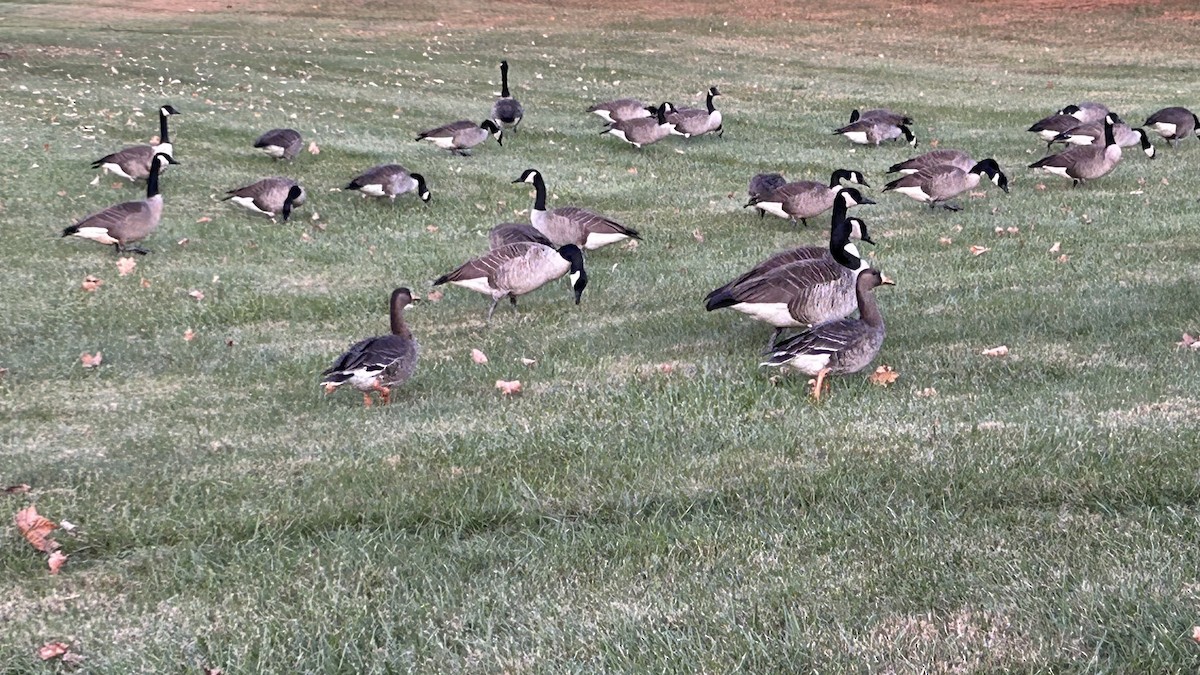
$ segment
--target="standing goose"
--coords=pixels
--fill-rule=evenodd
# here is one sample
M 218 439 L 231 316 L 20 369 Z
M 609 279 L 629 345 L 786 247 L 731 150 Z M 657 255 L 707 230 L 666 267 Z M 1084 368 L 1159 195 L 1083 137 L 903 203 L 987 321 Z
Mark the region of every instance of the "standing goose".
M 491 109 L 490 117 L 497 124 L 504 128 L 511 128 L 515 135 L 517 128 L 523 118 L 523 107 L 516 99 L 511 96 L 508 84 L 508 62 L 504 59 L 500 64 L 502 84 L 501 97 L 494 102 Z
M 243 187 L 227 191 L 227 196 L 222 201 L 230 200 L 248 210 L 265 215 L 273 220 L 278 213 L 286 223 L 289 218 L 293 207 L 303 205 L 306 200 L 306 192 L 295 180 L 284 177 L 269 177 Z
M 721 95 L 716 86 L 711 86 L 708 91 L 706 101 L 706 109 L 686 108 L 677 109 L 667 116 L 667 120 L 673 124 L 677 132 L 687 138 L 713 132 L 723 137 L 722 115 L 720 111 L 715 109 L 713 98 Z
M 163 166 L 175 162 L 170 155 L 159 153 L 152 158 L 147 183 L 147 194 L 146 199 L 120 203 L 88 216 L 63 230 L 62 237 L 74 236 L 95 241 L 105 245 L 113 245 L 117 253 L 128 251 L 144 255 L 151 252 L 138 246 L 128 247 L 133 243 L 141 241 L 156 229 L 161 219 L 163 199 L 159 191 L 159 174 Z
M 967 152 L 953 149 L 943 149 L 931 151 L 900 163 L 894 164 L 888 169 L 888 173 L 912 174 L 926 168 L 944 165 L 951 165 L 969 171 L 976 163 Z
M 503 133 L 500 127 L 490 119 L 477 124 L 466 120 L 460 120 L 421 132 L 415 137 L 416 141 L 426 140 L 443 149 L 449 150 L 463 156 L 469 156 L 472 148 L 484 142 L 490 134 L 496 139 L 499 145 L 503 146 L 502 137 Z
M 1200 119 L 1188 109 L 1181 107 L 1169 107 L 1159 110 L 1148 117 L 1143 126 L 1151 127 L 1174 147 L 1182 140 L 1195 133 L 1200 139 Z
M 854 285 L 857 274 L 868 267 L 851 240 L 854 225 L 846 215 L 850 205 L 865 202 L 855 188 L 847 188 L 838 193 L 831 222 L 829 246 L 820 253 L 808 248 L 783 252 L 769 258 L 748 273 L 712 292 L 706 298 L 706 311 L 728 307 L 776 327 L 769 344 L 774 343 L 785 328 L 804 326 L 845 317 L 855 309 Z M 858 227 L 865 240 L 869 242 L 863 222 L 858 220 Z M 783 262 L 794 257 L 794 262 Z
M 300 152 L 302 145 L 302 137 L 298 131 L 288 128 L 270 129 L 255 140 L 254 147 L 277 160 L 290 160 L 295 158 Z
M 670 102 L 665 102 L 657 108 L 656 115 L 650 118 L 638 118 L 615 122 L 602 132 L 601 135 L 610 134 L 640 149 L 645 145 L 655 143 L 672 134 L 682 135 L 681 131 L 677 132 L 674 125 L 668 121 L 667 115 L 675 111 L 674 107 Z
M 628 238 L 641 239 L 639 231 L 627 227 L 609 218 L 581 208 L 568 206 L 547 210 L 546 203 L 547 190 L 541 173 L 535 169 L 527 169 L 514 183 L 531 183 L 535 190 L 535 199 L 530 215 L 532 225 L 549 239 L 555 247 L 571 244 L 587 250 L 593 250 Z
M 798 218 L 803 225 L 807 225 L 807 218 L 812 218 L 833 207 L 835 197 L 843 188 L 841 181 L 846 180 L 858 185 L 869 187 L 861 172 L 843 169 L 833 171 L 828 185 L 815 181 L 799 181 L 788 183 L 757 197 L 752 197 L 743 208 L 753 206 L 771 214 L 795 222 Z M 869 200 L 857 203 L 875 203 Z
M 912 125 L 914 122 L 912 118 L 895 112 L 888 109 L 870 109 L 861 111 L 854 109 L 849 118 L 849 123 L 854 123 L 862 119 L 873 119 L 882 121 L 895 126 L 908 125 Z
M 1061 142 L 1073 145 L 1094 145 L 1104 141 L 1104 121 L 1085 124 L 1080 124 L 1060 133 L 1050 143 Z M 1144 129 L 1138 128 L 1132 128 L 1124 122 L 1113 125 L 1113 136 L 1117 144 L 1123 148 L 1136 146 L 1140 146 L 1147 157 L 1153 159 L 1155 155 L 1155 149 Z
M 1113 134 L 1113 125 L 1121 120 L 1115 113 L 1111 113 L 1105 118 L 1104 131 L 1104 145 L 1074 146 L 1060 153 L 1045 157 L 1029 165 L 1030 168 L 1038 168 L 1052 174 L 1073 179 L 1073 188 L 1086 181 L 1101 177 L 1112 171 L 1121 159 L 1122 153 L 1120 146 L 1116 144 Z
M 919 142 L 907 123 L 897 123 L 894 118 L 882 115 L 867 117 L 861 116 L 856 120 L 847 125 L 833 131 L 833 135 L 842 135 L 856 144 L 869 145 L 878 145 L 884 141 L 896 139 L 902 136 L 911 147 L 916 148 Z
M 778 367 L 787 365 L 816 378 L 813 389 L 813 397 L 819 401 L 826 376 L 856 373 L 868 367 L 880 351 L 886 335 L 886 329 L 873 292 L 879 285 L 894 285 L 892 281 L 877 270 L 868 268 L 858 275 L 855 286 L 856 301 L 859 312 L 859 318 L 845 318 L 818 324 L 789 338 L 770 350 L 770 358 L 760 365 Z
M 755 201 L 767 193 L 786 184 L 787 180 L 784 176 L 778 173 L 762 173 L 754 175 L 751 179 L 748 188 L 748 196 L 750 201 Z M 765 216 L 765 210 L 756 206 L 755 207 L 761 218 Z
M 432 285 L 450 283 L 490 296 L 493 300 L 487 314 L 488 322 L 501 298 L 508 297 L 515 307 L 517 298 L 569 273 L 576 306 L 580 303 L 582 293 L 588 282 L 581 250 L 573 244 L 567 244 L 558 249 L 532 242 L 522 242 L 503 246 L 469 261 L 453 271 L 438 278 Z
M 173 145 L 170 140 L 167 117 L 181 113 L 168 103 L 159 108 L 159 141 L 157 145 L 141 145 L 129 146 L 92 162 L 92 168 L 99 168 L 131 181 L 141 180 L 148 178 L 153 157 L 160 153 L 173 157 Z
M 638 100 L 625 98 L 596 104 L 588 108 L 587 112 L 595 114 L 602 118 L 608 124 L 633 119 L 650 117 L 657 114 L 657 108 L 649 106 Z
M 488 234 L 490 249 L 496 249 L 510 244 L 526 242 L 538 243 L 547 246 L 552 246 L 550 240 L 538 230 L 530 225 L 518 223 L 501 223 L 490 229 Z
M 418 301 L 408 288 L 400 287 L 392 292 L 390 302 L 390 334 L 368 338 L 354 344 L 327 369 L 322 374 L 324 378 L 321 383 L 327 395 L 347 382 L 362 393 L 365 407 L 372 406 L 371 392 L 378 392 L 383 405 L 389 404 L 392 388 L 401 385 L 412 376 L 418 361 L 419 347 L 404 319 L 404 311 Z
M 431 194 L 422 175 L 417 173 L 411 173 L 402 166 L 395 164 L 386 164 L 374 167 L 354 178 L 342 189 L 347 190 L 356 190 L 367 196 L 386 197 L 393 201 L 398 196 L 414 190 L 424 204 L 431 200 Z
M 1007 178 L 994 159 L 988 158 L 979 162 L 966 171 L 954 165 L 943 165 L 926 168 L 912 174 L 905 175 L 886 184 L 882 191 L 896 191 L 909 197 L 928 204 L 932 207 L 941 206 L 952 211 L 958 211 L 962 208 L 945 201 L 979 185 L 982 176 L 985 175 L 1004 192 L 1009 192 Z

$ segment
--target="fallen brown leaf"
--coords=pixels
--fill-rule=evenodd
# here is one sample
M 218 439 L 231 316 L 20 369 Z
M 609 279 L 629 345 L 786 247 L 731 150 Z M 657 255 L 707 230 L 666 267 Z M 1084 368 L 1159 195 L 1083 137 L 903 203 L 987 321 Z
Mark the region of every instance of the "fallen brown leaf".
M 439 231 L 439 227 L 434 225 L 430 225 L 426 227 L 426 229 L 429 233 L 435 233 Z
M 131 273 L 136 268 L 137 264 L 135 260 L 131 257 L 122 257 L 115 262 L 120 276 L 125 276 Z
M 936 397 L 938 392 L 935 388 L 931 387 L 926 387 L 914 393 L 917 398 L 929 398 Z
M 87 292 L 95 292 L 104 282 L 96 276 L 88 274 L 85 278 L 81 285 L 82 289 Z
M 212 218 L 205 216 L 196 220 L 196 223 L 201 224 L 199 223 L 204 223 L 211 222 Z M 186 241 L 186 238 L 185 240 L 182 241 Z
M 635 239 L 630 239 L 624 244 L 620 247 L 624 250 L 628 250 L 632 251 L 637 249 L 639 245 L 639 241 Z
M 151 284 L 149 280 L 143 277 L 144 278 L 141 278 L 139 283 L 142 288 L 148 288 L 152 285 Z
M 523 364 L 528 367 L 532 367 L 537 364 L 537 360 L 523 357 L 518 360 Z
M 891 366 L 885 365 L 880 365 L 875 370 L 868 378 L 871 383 L 876 385 L 885 387 L 895 382 L 899 375 Z
M 315 141 L 311 141 L 308 147 L 308 152 L 313 155 L 320 154 L 320 149 Z
M 520 380 L 511 381 L 497 380 L 495 386 L 503 395 L 512 395 L 519 394 L 522 390 L 522 386 Z
M 1200 350 L 1200 339 L 1198 339 L 1185 332 L 1182 335 L 1181 341 L 1176 343 L 1177 346 L 1181 348 L 1185 348 L 1193 350 Z
M 1051 253 L 1056 253 L 1060 252 L 1061 243 L 1056 241 L 1050 248 L 1049 251 Z
M 637 167 L 630 167 L 626 172 L 632 175 L 637 175 L 638 171 Z
M 47 661 L 63 655 L 67 653 L 69 648 L 67 644 L 60 642 L 52 642 L 44 645 L 38 649 L 37 654 L 42 661 Z
M 183 247 L 181 246 L 185 246 L 189 243 L 189 239 L 186 237 L 177 241 L 177 245 Z
M 31 486 L 27 484 L 18 484 L 6 487 L 3 491 L 7 494 L 20 494 L 30 492 Z
M 990 251 L 990 248 L 985 247 L 977 245 L 973 245 L 969 247 L 969 252 L 974 256 L 979 256 Z
M 938 241 L 939 244 L 944 246 L 951 245 L 954 241 L 948 237 L 940 237 Z
M 426 296 L 425 300 L 432 302 L 439 302 L 444 296 L 443 292 L 439 290 L 431 290 Z
M 102 362 L 102 353 L 99 351 L 93 355 L 86 352 L 80 354 L 80 360 L 84 368 L 94 368 L 99 366 Z
M 196 289 L 190 291 L 188 295 L 198 301 L 202 301 L 205 298 L 205 294 L 201 291 Z
M 700 229 L 696 227 L 692 233 L 693 238 L 698 242 L 703 243 L 704 241 L 704 236 Z
M 1195 641 L 1200 642 L 1200 625 L 1198 625 L 1193 627 L 1192 639 Z
M 1043 183 L 1039 183 L 1035 185 L 1035 189 L 1041 191 L 1043 191 L 1047 189 L 1047 185 Z
M 1010 349 L 1005 345 L 1001 345 L 996 347 L 982 350 L 981 354 L 985 356 L 994 357 L 1000 357 L 1008 355 Z
M 674 364 L 670 362 L 660 363 L 655 366 L 658 372 L 665 374 L 670 374 L 674 369 Z
M 192 341 L 194 339 L 195 335 L 194 331 L 190 327 L 184 331 L 183 335 L 183 339 L 188 342 Z
M 473 348 L 471 351 L 471 357 L 473 362 L 477 364 L 484 364 L 488 363 L 488 358 L 481 350 Z
M 57 575 L 61 568 L 65 563 L 68 557 L 68 556 L 60 551 L 54 551 L 49 555 L 48 562 L 49 571 L 51 575 Z
M 14 517 L 14 522 L 19 531 L 36 550 L 49 553 L 59 548 L 59 544 L 48 536 L 57 526 L 54 522 L 38 514 L 35 506 L 31 506 L 17 512 Z
M 1065 263 L 1069 261 L 1069 256 L 1066 254 L 1061 254 L 1056 260 L 1059 264 Z

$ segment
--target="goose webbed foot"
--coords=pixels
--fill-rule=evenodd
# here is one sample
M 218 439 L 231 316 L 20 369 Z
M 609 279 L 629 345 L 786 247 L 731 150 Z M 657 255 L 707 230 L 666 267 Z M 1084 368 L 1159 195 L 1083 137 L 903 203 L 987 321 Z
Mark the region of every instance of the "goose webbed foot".
M 129 246 L 121 247 L 118 244 L 118 252 L 124 252 L 135 253 L 141 255 L 146 255 L 152 252 L 151 251 L 143 248 L 141 246 L 137 246 L 127 247 Z
M 957 204 L 945 202 L 939 204 L 940 207 L 953 212 L 961 211 L 962 207 Z
M 807 219 L 805 218 L 801 218 L 800 221 L 802 226 L 806 227 L 808 226 Z
M 757 209 L 758 212 L 761 220 L 765 218 L 765 210 L 761 209 Z
M 517 303 L 517 297 L 514 295 L 509 294 L 509 298 L 510 304 L 514 307 L 516 307 Z

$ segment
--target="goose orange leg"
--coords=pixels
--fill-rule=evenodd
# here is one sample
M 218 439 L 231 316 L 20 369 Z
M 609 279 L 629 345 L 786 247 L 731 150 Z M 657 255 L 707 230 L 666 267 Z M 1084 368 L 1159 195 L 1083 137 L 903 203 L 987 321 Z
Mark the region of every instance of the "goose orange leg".
M 390 388 L 377 383 L 374 390 L 380 392 L 381 401 L 382 405 L 388 405 L 390 402 Z
M 830 370 L 829 368 L 823 368 L 818 373 L 814 384 L 812 393 L 815 401 L 819 403 L 823 385 L 827 384 L 825 379 Z

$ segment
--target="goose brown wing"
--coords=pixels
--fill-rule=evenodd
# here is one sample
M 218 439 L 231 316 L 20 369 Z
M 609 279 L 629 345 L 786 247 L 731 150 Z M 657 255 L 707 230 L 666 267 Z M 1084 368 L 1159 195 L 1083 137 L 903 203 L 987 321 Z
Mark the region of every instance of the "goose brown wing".
M 460 120 L 421 132 L 417 135 L 417 141 L 427 137 L 448 137 L 453 136 L 457 133 L 476 126 L 476 124 L 468 120 Z
M 640 239 L 639 233 L 635 230 L 622 225 L 616 221 L 579 207 L 568 207 L 555 208 L 552 212 L 552 216 L 565 218 L 583 228 L 584 232 L 595 233 L 607 233 L 622 234 L 635 239 Z
M 135 166 L 144 168 L 146 174 L 148 175 L 151 161 L 155 153 L 154 147 L 149 145 L 136 145 L 127 147 L 92 162 L 92 168 L 99 168 L 105 164 L 116 164 L 123 167 Z
M 152 217 L 152 211 L 150 205 L 144 200 L 119 203 L 118 204 L 86 217 L 72 227 L 76 229 L 87 227 L 103 228 L 112 233 L 139 219 L 148 219 Z
M 495 279 L 495 275 L 506 263 L 524 256 L 529 249 L 538 245 L 530 242 L 523 242 L 502 246 L 469 261 L 453 271 L 444 275 L 433 282 L 433 285 L 440 285 L 444 283 L 471 279 L 486 278 L 490 281 Z
M 767 363 L 774 365 L 781 365 L 800 355 L 819 355 L 823 354 L 836 355 L 854 342 L 861 334 L 860 322 L 855 319 L 842 319 L 821 324 L 800 332 L 777 343 L 771 351 Z
M 321 383 L 340 383 L 352 377 L 355 371 L 364 371 L 369 374 L 382 372 L 398 360 L 411 357 L 413 353 L 412 339 L 390 334 L 365 339 L 354 344 L 336 360 L 334 364 L 322 373 L 325 377 Z
M 489 242 L 492 249 L 499 248 L 510 244 L 530 242 L 537 243 L 547 246 L 552 246 L 550 240 L 538 230 L 530 225 L 518 223 L 502 223 L 489 230 Z

